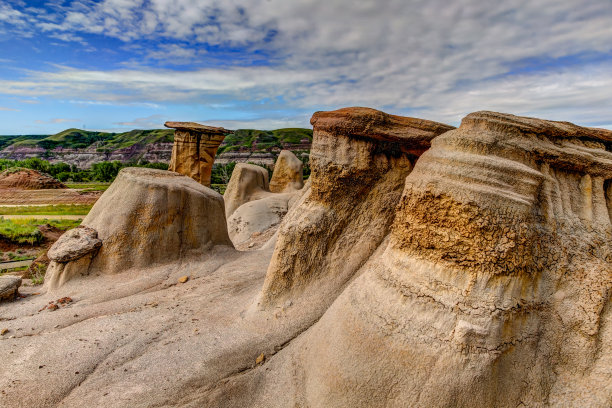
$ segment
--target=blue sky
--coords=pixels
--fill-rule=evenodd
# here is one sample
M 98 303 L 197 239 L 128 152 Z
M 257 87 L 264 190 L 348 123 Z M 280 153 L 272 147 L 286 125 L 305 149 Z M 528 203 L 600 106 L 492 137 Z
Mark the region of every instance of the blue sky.
M 612 129 L 612 1 L 510 0 L 418 0 L 360 0 L 148 0 L 40 1 L 0 0 L 0 134 L 29 134 L 52 133 L 71 127 L 99 130 L 121 131 L 136 128 L 160 128 L 166 120 L 194 121 L 233 128 L 254 127 L 264 129 L 308 125 L 312 112 L 351 106 L 369 106 L 397 114 L 420 117 L 457 125 L 467 113 L 484 109 L 538 117 Z

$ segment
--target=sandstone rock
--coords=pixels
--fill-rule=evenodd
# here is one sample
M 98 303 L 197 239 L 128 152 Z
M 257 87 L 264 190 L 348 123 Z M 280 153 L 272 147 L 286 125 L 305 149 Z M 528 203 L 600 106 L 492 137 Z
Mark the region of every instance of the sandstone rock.
M 257 165 L 242 163 L 237 163 L 232 173 L 231 177 L 224 194 L 225 210 L 226 216 L 229 218 L 238 207 L 254 199 L 262 198 L 269 190 L 268 173 L 266 169 Z
M 290 207 L 290 201 L 295 195 L 291 193 L 275 194 L 268 193 L 266 197 L 247 202 L 236 209 L 227 221 L 229 235 L 235 246 L 247 240 L 255 233 L 262 233 L 270 228 L 279 224 L 287 213 Z
M 64 263 L 78 259 L 98 249 L 102 245 L 102 241 L 98 237 L 97 231 L 84 225 L 82 225 L 64 233 L 51 247 L 47 253 L 48 258 L 53 261 Z
M 174 172 L 141 168 L 126 168 L 121 170 L 115 181 L 96 203 L 84 220 L 82 224 L 97 231 L 103 244 L 95 257 L 84 257 L 64 265 L 51 262 L 44 283 L 49 289 L 59 287 L 72 277 L 94 273 L 114 274 L 133 268 L 139 268 L 177 261 L 188 257 L 200 256 L 214 245 L 232 245 L 227 233 L 222 196 L 187 177 Z
M 28 190 L 49 189 L 63 189 L 67 188 L 65 185 L 52 177 L 48 175 L 35 170 L 22 168 L 15 168 L 6 170 L 0 173 L 0 189 L 5 188 L 11 188 Z
M 175 129 L 174 144 L 169 169 L 188 176 L 206 186 L 210 186 L 212 167 L 219 146 L 227 134 L 233 133 L 233 131 L 218 127 L 206 126 L 191 122 L 166 122 L 164 126 Z
M 283 150 L 279 155 L 275 164 L 274 171 L 270 183 L 270 191 L 276 193 L 280 193 L 293 191 L 301 189 L 304 185 L 303 178 L 303 162 L 295 156 L 290 150 Z
M 330 304 L 344 284 L 349 280 L 377 248 L 388 233 L 403 186 L 405 177 L 409 174 L 418 155 L 424 151 L 434 137 L 453 128 L 439 123 L 391 115 L 368 108 L 348 108 L 330 112 L 316 112 L 311 119 L 314 129 L 313 143 L 310 157 L 311 175 L 309 180 L 311 185 L 299 204 L 290 211 L 282 222 L 274 254 L 269 267 L 259 303 L 262 308 L 281 304 L 289 297 L 294 298 L 306 291 L 303 297 L 314 304 L 320 313 Z
M 367 407 L 388 405 L 441 407 L 446 406 L 580 406 L 605 407 L 612 399 L 612 314 L 610 304 L 612 285 L 612 230 L 610 221 L 612 165 L 612 132 L 561 123 L 488 112 L 468 114 L 459 128 L 433 139 L 432 148 L 423 154 L 406 180 L 388 246 L 367 261 L 360 276 L 351 282 L 315 326 L 311 327 L 275 366 L 268 364 L 268 372 L 250 379 L 265 393 L 274 388 L 271 382 L 291 373 L 305 373 L 290 380 L 301 386 L 282 392 L 297 393 L 302 405 Z
M 20 277 L 11 275 L 0 275 L 0 301 L 5 300 L 13 300 L 17 296 L 18 290 L 23 280 Z

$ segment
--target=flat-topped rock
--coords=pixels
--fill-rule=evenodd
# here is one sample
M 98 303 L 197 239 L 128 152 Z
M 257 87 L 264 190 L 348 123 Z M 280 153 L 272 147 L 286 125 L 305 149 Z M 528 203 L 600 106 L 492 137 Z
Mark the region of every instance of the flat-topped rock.
M 192 178 L 198 182 L 206 186 L 210 186 L 211 182 L 211 178 L 212 168 L 218 148 L 227 134 L 234 132 L 220 127 L 213 127 L 199 124 L 192 122 L 166 122 L 165 127 L 175 128 L 174 142 L 171 159 L 169 166 L 169 171 L 174 171 Z
M 413 149 L 425 150 L 429 147 L 431 139 L 442 133 L 455 128 L 453 126 L 422 119 L 388 114 L 374 109 L 362 107 L 351 107 L 330 111 L 321 111 L 315 112 L 310 121 L 313 126 L 320 131 L 336 134 L 354 136 L 393 142 L 409 142 Z
M 210 134 L 221 134 L 225 135 L 233 133 L 233 130 L 229 130 L 222 127 L 216 127 L 204 125 L 194 122 L 181 122 L 167 121 L 164 125 L 165 127 L 172 128 L 179 130 L 195 131 L 198 132 Z
M 21 277 L 10 275 L 2 275 L 0 278 L 0 301 L 5 300 L 11 300 L 15 298 L 18 292 L 18 289 L 22 282 Z
M 96 250 L 102 245 L 102 241 L 98 238 L 98 234 L 96 230 L 87 226 L 81 225 L 64 233 L 50 248 L 47 253 L 48 258 L 53 261 L 63 263 L 79 259 L 87 254 Z

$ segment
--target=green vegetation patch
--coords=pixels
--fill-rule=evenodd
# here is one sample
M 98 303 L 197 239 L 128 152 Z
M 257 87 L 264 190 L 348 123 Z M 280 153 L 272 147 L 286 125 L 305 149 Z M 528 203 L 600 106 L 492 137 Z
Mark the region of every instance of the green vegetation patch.
M 0 215 L 87 215 L 93 205 L 94 204 L 59 204 L 57 205 L 31 206 L 0 206 Z
M 65 231 L 80 225 L 81 220 L 54 220 L 30 218 L 26 219 L 5 219 L 0 216 L 0 238 L 14 243 L 36 245 L 41 243 L 45 239 L 37 226 L 48 224 L 54 227 Z

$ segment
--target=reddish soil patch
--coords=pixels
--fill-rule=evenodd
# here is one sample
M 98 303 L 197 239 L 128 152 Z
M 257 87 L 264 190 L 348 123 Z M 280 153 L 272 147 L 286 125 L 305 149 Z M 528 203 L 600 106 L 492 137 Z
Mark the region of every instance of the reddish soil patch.
M 10 169 L 0 173 L 0 189 L 13 188 L 29 190 L 48 189 L 64 189 L 67 187 L 62 183 L 48 175 L 31 169 Z

